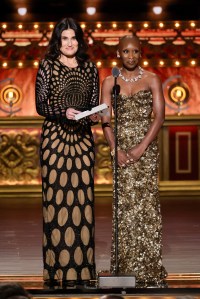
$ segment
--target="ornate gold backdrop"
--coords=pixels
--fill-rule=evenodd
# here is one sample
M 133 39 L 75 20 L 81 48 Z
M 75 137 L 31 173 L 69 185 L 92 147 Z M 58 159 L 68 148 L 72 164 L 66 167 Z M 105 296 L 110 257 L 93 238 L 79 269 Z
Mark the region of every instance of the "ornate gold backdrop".
M 92 58 L 99 68 L 100 80 L 111 73 L 111 68 L 119 63 L 116 58 L 116 44 L 120 36 L 133 33 L 138 35 L 141 41 L 143 49 L 142 66 L 156 73 L 162 78 L 166 101 L 166 119 L 159 136 L 160 146 L 160 190 L 162 195 L 168 195 L 172 194 L 181 195 L 192 194 L 199 197 L 200 191 L 200 101 L 199 97 L 200 55 L 199 47 L 200 43 L 200 21 L 191 21 L 189 22 L 179 22 L 153 23 L 147 22 L 85 23 L 81 24 L 85 30 L 85 34 L 90 46 L 89 50 Z M 52 23 L 34 24 L 0 23 L 0 32 L 1 62 L 0 69 L 0 93 L 1 97 L 0 112 L 0 192 L 1 196 L 25 196 L 29 197 L 41 195 L 41 187 L 39 155 L 40 133 L 42 120 L 37 114 L 35 108 L 35 95 L 34 91 L 35 79 L 39 59 L 43 56 L 50 35 L 53 27 Z M 95 170 L 95 191 L 99 197 L 112 196 L 112 173 L 110 165 L 110 153 L 99 124 L 93 128 L 93 132 L 95 140 L 96 159 Z M 172 84 L 180 81 L 186 83 L 189 89 L 189 101 L 177 103 L 169 98 L 169 89 Z M 13 86 L 19 87 L 19 95 L 16 90 Z M 183 97 L 178 91 L 177 95 Z

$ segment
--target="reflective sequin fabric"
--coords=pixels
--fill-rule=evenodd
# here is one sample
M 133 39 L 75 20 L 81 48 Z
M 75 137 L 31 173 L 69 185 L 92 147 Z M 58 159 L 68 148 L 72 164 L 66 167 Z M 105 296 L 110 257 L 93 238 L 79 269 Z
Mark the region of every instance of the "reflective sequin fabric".
M 113 205 L 113 228 L 112 239 L 111 262 L 111 272 L 116 274 L 116 243 L 117 247 L 118 273 L 132 275 L 136 277 L 136 287 L 161 287 L 165 286 L 164 279 L 167 274 L 165 269 L 162 264 L 162 228 L 158 186 L 158 169 L 159 157 L 157 140 L 154 140 L 148 147 L 139 161 L 125 168 L 118 168 L 117 171 L 117 210 L 118 228 L 116 234 L 116 219 L 115 214 L 116 212 L 115 199 Z M 121 149 L 127 150 L 139 143 L 147 132 L 151 123 L 152 105 L 152 95 L 150 91 L 142 90 L 137 93 L 130 96 L 119 95 L 117 99 L 118 139 L 118 144 Z M 114 200 L 115 198 L 115 189 L 114 191 Z M 117 235 L 117 240 L 114 239 Z
M 45 117 L 42 129 L 41 138 L 41 161 L 43 204 L 43 246 L 44 280 L 79 281 L 93 279 L 96 277 L 96 273 L 94 255 L 94 186 L 93 182 L 94 160 L 94 143 L 91 128 L 92 123 L 88 118 L 78 121 L 68 120 L 66 117 L 66 108 L 73 107 L 78 110 L 86 110 L 98 105 L 99 83 L 98 73 L 94 64 L 90 62 L 86 62 L 83 66 L 79 66 L 75 68 L 70 68 L 62 64 L 57 60 L 53 61 L 43 60 L 38 71 L 36 82 L 36 107 L 39 114 Z

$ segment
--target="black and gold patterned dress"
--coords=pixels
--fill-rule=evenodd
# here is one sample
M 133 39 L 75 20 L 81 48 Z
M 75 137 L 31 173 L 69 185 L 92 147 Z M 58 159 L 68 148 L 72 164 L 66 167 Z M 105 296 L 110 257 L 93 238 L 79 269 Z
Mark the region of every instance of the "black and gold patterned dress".
M 44 232 L 43 239 L 44 280 L 73 281 L 82 281 L 94 279 L 96 274 L 94 254 L 94 184 L 93 176 L 94 166 L 94 143 L 91 128 L 94 123 L 87 118 L 78 121 L 66 119 L 66 108 L 71 107 L 81 111 L 90 109 L 98 104 L 99 98 L 99 78 L 97 69 L 92 62 L 87 62 L 82 66 L 71 68 L 64 65 L 58 60 L 52 61 L 44 59 L 41 62 L 37 75 L 36 82 L 36 107 L 38 114 L 45 117 L 42 129 L 41 140 L 41 161 L 43 204 L 43 228 Z
M 118 273 L 132 275 L 136 277 L 136 287 L 145 287 L 152 286 L 161 287 L 165 286 L 164 279 L 166 276 L 166 271 L 162 264 L 162 247 L 161 243 L 162 231 L 161 215 L 159 198 L 158 183 L 158 170 L 159 156 L 157 139 L 155 139 L 148 147 L 142 157 L 135 163 L 125 168 L 118 167 L 117 188 L 117 199 L 118 205 L 117 209 L 118 227 L 118 233 L 115 234 L 115 215 L 116 211 L 115 200 L 113 206 L 113 228 L 112 239 L 111 262 L 111 273 L 116 273 L 116 259 L 115 250 L 116 244 L 118 244 L 117 251 Z M 150 126 L 152 110 L 152 91 L 142 90 L 130 96 L 119 95 L 117 101 L 118 106 L 117 111 L 118 125 L 117 129 L 118 137 L 118 144 L 120 148 L 126 151 L 142 141 Z M 118 236 L 117 241 L 115 239 L 116 234 Z

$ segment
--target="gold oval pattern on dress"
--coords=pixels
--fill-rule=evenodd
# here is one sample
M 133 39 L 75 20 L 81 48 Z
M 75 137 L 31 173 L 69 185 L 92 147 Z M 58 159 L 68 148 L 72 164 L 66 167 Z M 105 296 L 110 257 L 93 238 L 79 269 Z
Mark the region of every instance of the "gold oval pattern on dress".
M 50 140 L 51 138 L 51 140 L 55 140 L 57 136 L 57 132 L 54 132 L 51 136 Z
M 53 245 L 56 246 L 58 245 L 60 241 L 60 237 L 61 235 L 59 229 L 54 229 L 52 232 L 51 236 L 51 240 Z
M 82 189 L 79 189 L 78 192 L 78 199 L 80 204 L 83 205 L 85 202 L 85 195 Z
M 64 207 L 62 207 L 59 212 L 58 215 L 58 223 L 61 227 L 65 225 L 68 219 L 68 210 Z
M 91 187 L 88 187 L 87 192 L 88 199 L 91 201 L 93 200 L 93 193 Z
M 76 188 L 78 186 L 79 180 L 77 173 L 73 172 L 71 176 L 71 183 L 74 188 Z
M 52 149 L 55 149 L 59 143 L 60 142 L 59 139 L 56 139 L 52 144 L 52 146 L 51 144 Z
M 80 144 L 75 144 L 75 147 L 78 154 L 81 155 L 82 153 L 82 151 L 79 145 Z
M 82 165 L 81 159 L 77 157 L 76 159 L 75 157 L 75 163 L 77 168 L 80 169 L 81 169 Z
M 66 164 L 67 171 L 68 169 L 69 171 L 72 167 L 72 159 L 70 158 L 68 158 Z
M 67 183 L 68 179 L 68 176 L 66 172 L 62 172 L 60 176 L 60 185 L 63 187 L 65 187 Z
M 53 250 L 48 249 L 47 251 L 46 258 L 46 262 L 49 266 L 53 267 L 55 264 L 55 254 Z
M 46 160 L 48 158 L 50 151 L 48 148 L 44 153 L 43 156 L 43 160 Z
M 74 243 L 75 238 L 75 234 L 72 228 L 70 227 L 68 227 L 65 233 L 65 242 L 67 245 L 68 246 L 72 246 Z
M 70 268 L 67 272 L 66 279 L 69 280 L 77 280 L 77 273 L 75 269 L 74 268 Z
M 47 196 L 46 197 L 48 201 L 52 201 L 51 200 L 53 196 L 53 191 L 52 187 L 49 187 L 47 191 Z
M 68 264 L 70 259 L 70 255 L 68 251 L 66 250 L 62 250 L 60 253 L 59 258 L 59 262 L 63 268 L 64 267 L 68 265 L 66 264 Z
M 43 219 L 46 224 L 48 221 L 47 214 L 47 210 L 44 206 L 43 209 Z
M 57 164 L 58 169 L 61 169 L 64 163 L 64 157 L 60 157 Z
M 59 189 L 56 194 L 56 204 L 59 205 L 62 203 L 64 195 L 62 190 L 60 189 Z
M 75 226 L 79 226 L 80 224 L 81 218 L 81 214 L 80 210 L 78 206 L 75 206 L 72 213 L 72 219 Z
M 63 271 L 60 269 L 58 269 L 55 274 L 54 279 L 62 281 L 60 280 L 63 280 Z
M 44 149 L 47 145 L 49 141 L 49 138 L 45 138 L 42 144 L 42 149 Z
M 45 164 L 42 168 L 42 177 L 46 177 L 47 175 L 47 166 Z
M 85 184 L 85 185 L 89 185 L 90 181 L 90 178 L 87 170 L 83 170 L 82 173 L 82 179 Z
M 85 143 L 90 147 L 92 145 L 90 141 L 91 140 L 89 140 L 85 138 L 83 138 L 83 142 Z M 89 137 L 89 136 L 88 135 L 88 137 Z
M 47 136 L 49 133 L 49 129 L 46 129 L 44 132 L 44 136 Z
M 90 156 L 92 160 L 93 162 L 94 160 L 94 153 L 92 152 L 90 152 Z
M 74 253 L 74 259 L 77 265 L 81 265 L 83 261 L 83 255 L 82 251 L 80 247 L 77 247 Z
M 90 205 L 87 205 L 85 208 L 85 217 L 89 224 L 90 223 L 91 224 L 93 219 L 92 218 L 92 210 Z
M 69 152 L 69 145 L 65 145 L 64 151 L 64 155 L 67 156 Z
M 58 153 L 62 152 L 62 151 L 64 147 L 64 143 L 63 142 L 59 144 L 57 151 Z
M 73 204 L 74 200 L 74 194 L 72 190 L 69 190 L 67 193 L 66 200 L 68 205 L 71 206 Z
M 53 169 L 50 171 L 49 178 L 49 183 L 52 184 L 56 181 L 57 175 L 57 173 L 55 169 Z
M 83 160 L 86 165 L 86 166 L 90 166 L 90 161 L 88 157 L 89 156 L 83 155 Z
M 83 226 L 81 230 L 81 239 L 84 245 L 88 245 L 90 237 L 90 233 L 88 227 L 87 226 Z
M 81 141 L 80 144 L 81 148 L 85 151 L 87 151 L 88 148 L 87 148 L 85 144 Z
M 47 222 L 51 222 L 53 220 L 55 213 L 55 208 L 51 205 L 49 205 L 47 209 Z
M 56 154 L 52 154 L 50 158 L 49 163 L 50 166 L 53 165 L 57 158 Z
M 93 260 L 93 258 L 94 252 L 92 248 L 90 248 L 92 247 L 88 248 L 87 253 L 87 258 L 89 263 L 92 264 Z
M 70 146 L 70 152 L 72 157 L 76 156 L 75 155 L 75 151 L 74 146 Z
M 86 267 L 82 269 L 81 274 L 81 278 L 84 280 L 89 280 L 91 278 L 90 275 L 89 269 Z

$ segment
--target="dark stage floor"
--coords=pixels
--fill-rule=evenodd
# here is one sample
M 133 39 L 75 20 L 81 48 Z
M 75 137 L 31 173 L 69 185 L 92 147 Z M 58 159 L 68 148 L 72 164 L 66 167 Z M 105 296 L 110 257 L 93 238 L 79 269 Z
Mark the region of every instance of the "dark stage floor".
M 0 282 L 11 281 L 19 281 L 27 288 L 32 290 L 35 298 L 45 297 L 48 290 L 44 289 L 42 278 L 42 217 L 41 198 L 14 199 L 2 198 L 0 200 Z M 198 291 L 200 285 L 200 199 L 196 198 L 161 198 L 161 204 L 163 219 L 163 262 L 169 274 L 168 279 L 169 288 L 167 292 L 169 298 L 191 294 L 195 298 L 200 298 Z M 97 271 L 109 269 L 110 246 L 111 240 L 111 199 L 99 198 L 96 201 L 96 257 Z M 79 292 L 79 297 L 99 297 L 101 292 L 97 289 L 87 290 L 64 290 L 53 291 L 49 296 L 63 298 L 67 296 L 76 297 Z M 149 296 L 166 297 L 161 288 L 159 291 L 152 290 L 153 294 L 149 293 Z M 131 296 L 148 297 L 146 292 L 137 294 L 135 290 L 131 290 Z M 122 292 L 120 290 L 106 290 L 107 293 L 116 291 Z M 170 288 L 174 289 L 174 293 L 171 293 Z

